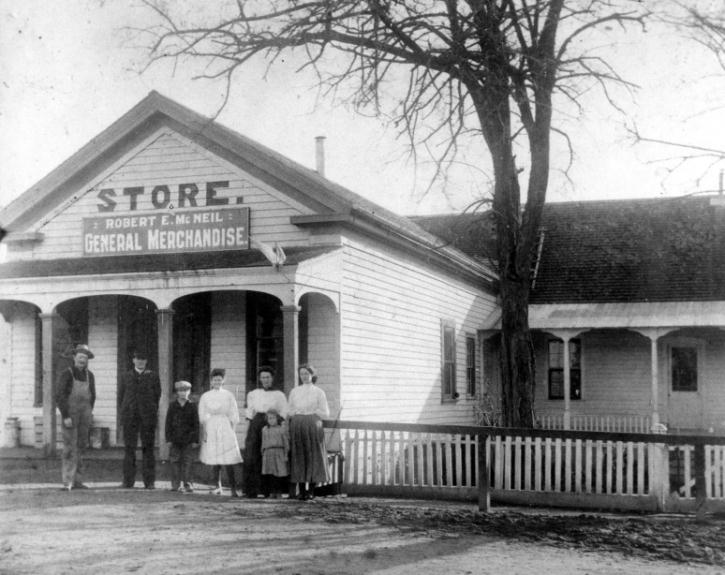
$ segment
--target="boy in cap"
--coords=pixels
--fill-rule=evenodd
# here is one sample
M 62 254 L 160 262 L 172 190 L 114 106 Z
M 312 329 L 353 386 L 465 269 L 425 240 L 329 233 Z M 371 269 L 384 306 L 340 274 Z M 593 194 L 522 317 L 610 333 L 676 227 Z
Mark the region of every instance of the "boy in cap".
M 172 491 L 182 491 L 182 482 L 184 491 L 188 493 L 193 492 L 193 486 L 190 479 L 194 450 L 198 446 L 199 436 L 199 422 L 197 408 L 195 404 L 189 401 L 189 396 L 192 386 L 189 382 L 184 380 L 175 382 L 176 399 L 169 406 L 165 423 L 165 430 L 166 440 L 170 445 L 169 455 L 172 474 Z

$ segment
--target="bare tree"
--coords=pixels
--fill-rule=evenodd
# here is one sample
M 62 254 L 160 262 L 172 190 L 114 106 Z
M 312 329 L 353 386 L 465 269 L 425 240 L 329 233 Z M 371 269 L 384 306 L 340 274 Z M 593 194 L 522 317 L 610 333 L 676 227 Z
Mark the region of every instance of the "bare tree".
M 223 79 L 231 86 L 237 71 L 255 57 L 276 65 L 295 53 L 317 74 L 319 85 L 332 95 L 351 88 L 352 100 L 359 110 L 388 110 L 414 148 L 446 142 L 436 158 L 441 171 L 452 161 L 464 136 L 482 138 L 490 155 L 494 183 L 491 202 L 497 237 L 496 259 L 502 305 L 501 342 L 503 424 L 533 426 L 534 357 L 528 322 L 531 275 L 550 172 L 550 149 L 554 96 L 577 104 L 581 92 L 597 86 L 612 103 L 612 85 L 628 86 L 597 52 L 607 30 L 643 25 L 650 14 L 639 0 L 240 0 L 217 7 L 218 18 L 175 13 L 172 4 L 159 0 L 143 0 L 159 19 L 159 24 L 144 30 L 153 34 L 150 63 L 169 58 L 177 64 L 190 58 L 200 60 L 207 66 L 201 77 Z
M 715 59 L 721 69 L 725 72 L 725 5 L 720 1 L 697 0 L 673 0 L 657 13 L 657 19 L 678 32 L 685 38 L 705 48 Z M 699 179 L 706 177 L 715 169 L 720 168 L 720 182 L 718 192 L 723 190 L 723 162 L 725 162 L 725 149 L 721 146 L 716 147 L 703 145 L 698 142 L 685 142 L 643 134 L 636 125 L 628 129 L 636 143 L 652 144 L 669 152 L 666 157 L 651 161 L 666 165 L 670 173 L 675 172 L 687 164 L 697 161 L 701 168 L 701 175 Z M 704 115 L 717 110 L 693 110 L 693 113 Z M 724 100 L 715 107 L 720 110 L 725 104 Z

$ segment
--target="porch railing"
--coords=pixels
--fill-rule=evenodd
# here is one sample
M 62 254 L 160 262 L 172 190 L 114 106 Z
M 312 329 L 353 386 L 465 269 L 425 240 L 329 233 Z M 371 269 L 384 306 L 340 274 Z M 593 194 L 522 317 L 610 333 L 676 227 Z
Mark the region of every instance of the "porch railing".
M 346 421 L 326 421 L 326 427 L 339 436 L 339 447 L 343 457 L 343 488 L 348 494 L 443 498 L 478 501 L 481 508 L 486 509 L 489 501 L 538 505 L 619 509 L 696 511 L 703 514 L 706 509 L 725 509 L 725 437 L 621 433 L 438 425 L 392 424 Z
M 605 415 L 583 414 L 570 414 L 570 430 L 633 433 L 649 433 L 651 429 L 651 416 L 632 414 L 611 414 Z M 560 413 L 542 413 L 536 415 L 536 423 L 543 429 L 564 429 L 564 415 Z

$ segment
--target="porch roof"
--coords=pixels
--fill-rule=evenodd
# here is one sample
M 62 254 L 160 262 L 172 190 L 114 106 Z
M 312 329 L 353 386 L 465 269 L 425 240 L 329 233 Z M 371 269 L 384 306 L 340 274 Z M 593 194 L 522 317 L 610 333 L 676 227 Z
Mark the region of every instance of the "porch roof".
M 531 329 L 576 329 L 665 327 L 670 328 L 699 327 L 725 327 L 725 301 L 690 301 L 686 302 L 651 302 L 605 303 L 549 304 L 534 304 L 529 306 L 529 325 Z M 482 330 L 498 330 L 501 326 L 501 310 L 494 310 L 485 321 Z
M 19 261 L 0 264 L 0 279 L 61 276 L 84 275 L 91 274 L 95 275 L 125 273 L 177 272 L 187 270 L 196 270 L 259 267 L 269 267 L 270 263 L 261 252 L 254 250 L 229 250 L 217 252 L 197 252 L 131 255 L 44 260 Z M 306 248 L 292 247 L 285 249 L 287 266 L 293 266 L 301 262 L 339 249 L 339 246 L 319 246 Z

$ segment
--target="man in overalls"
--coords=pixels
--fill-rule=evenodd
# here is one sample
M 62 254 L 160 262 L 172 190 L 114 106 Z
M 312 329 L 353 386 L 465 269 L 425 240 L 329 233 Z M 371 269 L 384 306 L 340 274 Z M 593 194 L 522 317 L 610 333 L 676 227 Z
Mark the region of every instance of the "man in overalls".
M 83 466 L 82 454 L 84 449 L 88 447 L 90 429 L 92 422 L 92 411 L 96 397 L 94 374 L 88 370 L 88 360 L 95 357 L 86 344 L 78 344 L 73 352 L 73 365 L 62 371 L 57 382 L 56 393 L 56 403 L 62 418 L 63 451 L 62 456 L 62 477 L 64 490 L 88 488 L 81 481 Z

